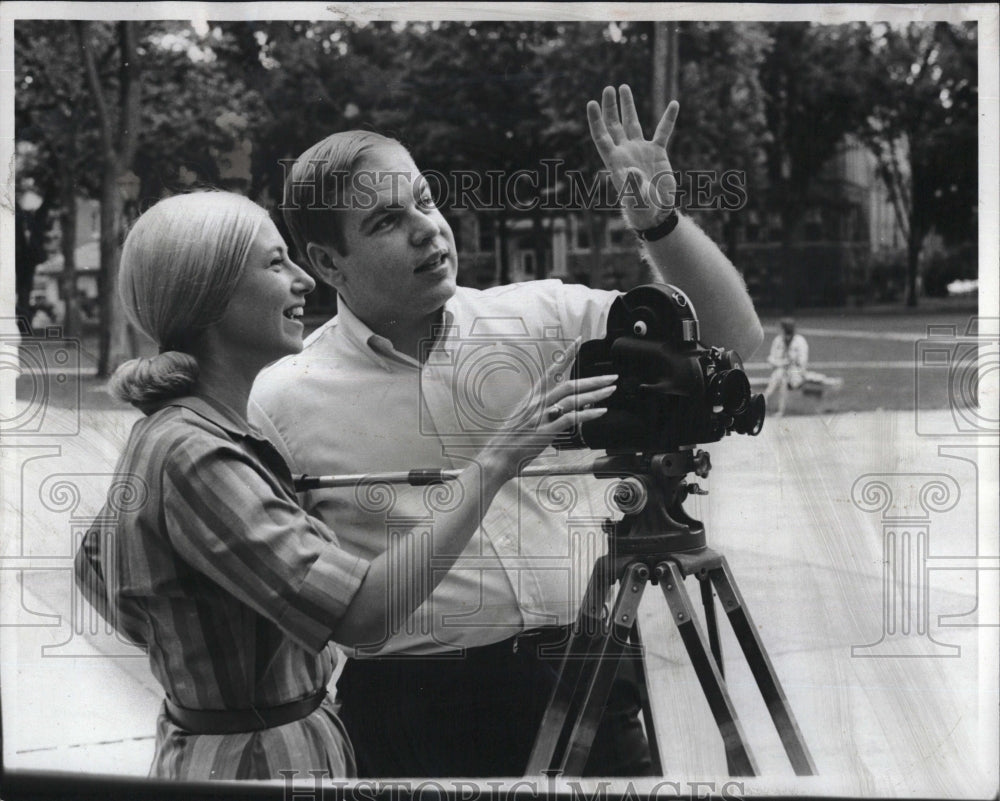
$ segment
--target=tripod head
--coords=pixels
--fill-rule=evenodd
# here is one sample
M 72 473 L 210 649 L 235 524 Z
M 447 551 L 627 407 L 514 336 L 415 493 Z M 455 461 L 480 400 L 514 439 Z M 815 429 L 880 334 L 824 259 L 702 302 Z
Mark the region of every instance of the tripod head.
M 682 506 L 690 495 L 708 494 L 696 483 L 688 483 L 688 475 L 693 473 L 696 477 L 706 478 L 712 468 L 709 453 L 701 450 L 685 449 L 676 452 L 648 454 L 610 455 L 594 461 L 593 474 L 599 478 L 622 478 L 613 495 L 613 500 L 625 516 L 619 521 L 605 521 L 605 528 L 612 550 L 619 556 L 649 556 L 700 550 L 706 546 L 705 529 L 701 522 L 691 517 Z

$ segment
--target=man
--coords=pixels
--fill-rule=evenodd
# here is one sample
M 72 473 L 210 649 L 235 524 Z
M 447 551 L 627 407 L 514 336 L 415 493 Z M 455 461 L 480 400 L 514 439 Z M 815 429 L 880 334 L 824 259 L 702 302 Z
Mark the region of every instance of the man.
M 603 337 L 609 307 L 618 294 L 544 281 L 478 291 L 457 287 L 455 240 L 407 151 L 398 142 L 361 131 L 330 136 L 299 157 L 286 182 L 284 218 L 314 273 L 338 291 L 339 315 L 311 335 L 302 354 L 268 367 L 254 388 L 250 416 L 284 451 L 294 472 L 310 474 L 358 473 L 462 466 L 473 460 L 483 440 L 519 420 L 525 394 L 552 361 L 570 360 L 570 340 Z M 565 640 L 599 547 L 599 519 L 608 515 L 606 503 L 593 503 L 593 478 L 573 482 L 511 480 L 493 502 L 467 548 L 426 603 L 391 631 L 374 633 L 371 648 L 355 648 L 338 685 L 343 717 L 355 746 L 361 776 L 521 776 L 559 664 L 548 653 Z M 751 354 L 763 335 L 738 273 L 706 235 L 672 208 L 676 186 L 665 149 L 679 108 L 671 102 L 650 141 L 644 138 L 629 88 L 621 86 L 621 114 L 613 87 L 587 106 L 592 137 L 617 187 L 622 188 L 625 219 L 644 239 L 653 278 L 681 286 L 699 312 L 705 341 Z M 334 529 L 344 546 L 366 557 L 394 547 L 400 532 L 433 525 L 434 511 L 450 503 L 448 485 L 429 488 L 363 484 L 355 488 L 306 492 L 302 503 Z M 637 775 L 651 772 L 633 672 L 623 661 L 590 754 L 586 775 Z M 389 591 L 403 593 L 421 577 L 405 576 Z
M 785 318 L 780 321 L 781 332 L 773 339 L 767 362 L 774 368 L 764 395 L 767 401 L 776 390 L 778 394 L 778 410 L 774 416 L 781 418 L 785 412 L 789 390 L 794 390 L 802 388 L 807 378 L 806 368 L 808 361 L 808 343 L 802 335 L 795 332 L 795 322 L 790 318 Z

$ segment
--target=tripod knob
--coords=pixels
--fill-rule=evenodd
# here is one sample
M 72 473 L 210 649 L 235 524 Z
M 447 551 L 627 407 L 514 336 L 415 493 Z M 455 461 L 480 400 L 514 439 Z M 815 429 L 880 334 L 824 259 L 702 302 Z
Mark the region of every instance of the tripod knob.
M 622 481 L 615 487 L 612 498 L 619 509 L 627 514 L 635 513 L 644 508 L 648 499 L 648 494 L 643 484 L 635 479 L 627 479 Z
M 692 457 L 693 471 L 698 477 L 707 478 L 711 468 L 710 456 L 708 452 L 698 450 Z

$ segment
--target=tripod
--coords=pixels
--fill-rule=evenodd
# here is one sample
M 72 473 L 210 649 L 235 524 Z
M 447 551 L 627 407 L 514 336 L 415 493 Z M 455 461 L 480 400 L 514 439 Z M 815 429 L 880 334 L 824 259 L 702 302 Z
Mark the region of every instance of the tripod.
M 608 455 L 597 459 L 588 467 L 525 467 L 518 473 L 521 477 L 591 474 L 599 478 L 626 478 L 616 489 L 615 502 L 625 514 L 620 522 L 605 521 L 610 551 L 595 563 L 575 626 L 562 658 L 558 679 L 535 740 L 525 775 L 559 774 L 579 777 L 583 769 L 619 664 L 623 658 L 633 659 L 637 668 L 645 723 L 655 768 L 662 773 L 642 660 L 642 646 L 636 621 L 639 604 L 648 583 L 660 586 L 721 734 L 730 775 L 756 775 L 759 771 L 726 688 L 713 596 L 713 585 L 722 603 L 797 775 L 815 775 L 815 766 L 769 659 L 724 556 L 706 547 L 704 525 L 688 516 L 682 505 L 688 495 L 707 493 L 685 479 L 689 473 L 706 478 L 711 468 L 707 452 L 686 450 L 652 455 Z M 296 491 L 335 487 L 352 487 L 366 481 L 423 486 L 457 479 L 458 469 L 416 469 L 391 473 L 295 477 Z M 695 575 L 700 581 L 708 638 L 698 624 L 683 580 Z M 615 582 L 619 588 L 609 615 L 606 611 L 606 601 Z
M 758 769 L 726 687 L 712 588 L 717 592 L 797 775 L 815 775 L 815 766 L 769 659 L 724 556 L 706 547 L 704 526 L 688 516 L 681 505 L 689 494 L 706 494 L 696 485 L 685 482 L 688 473 L 706 477 L 711 467 L 707 452 L 683 451 L 651 456 L 608 456 L 594 474 L 599 476 L 630 475 L 633 479 L 618 486 L 614 499 L 626 516 L 616 523 L 606 521 L 610 552 L 596 561 L 576 623 L 561 662 L 557 682 L 535 741 L 526 772 L 528 776 L 554 772 L 576 777 L 582 774 L 620 660 L 631 657 L 637 664 L 644 717 L 655 768 L 662 773 L 642 662 L 637 616 L 640 601 L 648 583 L 659 585 L 688 653 L 723 740 L 730 775 L 758 775 Z M 708 637 L 697 623 L 683 579 L 692 575 L 699 579 Z M 609 614 L 605 603 L 615 582 L 619 588 Z

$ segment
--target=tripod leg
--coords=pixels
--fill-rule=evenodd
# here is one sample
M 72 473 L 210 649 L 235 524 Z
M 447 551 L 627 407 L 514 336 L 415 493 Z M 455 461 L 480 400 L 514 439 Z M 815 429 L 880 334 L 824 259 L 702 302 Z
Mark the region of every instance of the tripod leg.
M 638 622 L 637 620 L 630 633 L 629 637 L 634 655 L 634 665 L 647 741 L 649 743 L 652 769 L 656 775 L 664 775 L 659 747 L 653 717 L 644 658 L 644 650 Z
M 711 651 L 716 661 L 720 675 L 724 678 L 725 672 L 720 643 L 714 598 L 711 581 L 706 577 L 699 577 L 699 581 L 702 601 L 705 612 L 705 622 Z
M 588 655 L 589 680 L 578 688 L 582 691 L 576 715 L 576 721 L 570 733 L 562 767 L 565 775 L 572 776 L 582 775 L 613 682 L 636 620 L 639 604 L 649 576 L 649 570 L 643 563 L 632 563 L 626 570 L 622 577 L 612 613 L 605 632 Z
M 697 675 L 723 740 L 728 764 L 731 775 L 750 776 L 758 775 L 758 769 L 715 659 L 710 653 L 704 634 L 696 622 L 680 569 L 673 561 L 664 561 L 657 568 L 662 572 L 659 583 Z
M 710 576 L 717 589 L 720 600 L 725 609 L 776 727 L 788 756 L 797 775 L 816 775 L 816 768 L 773 667 L 747 610 L 726 559 L 722 556 L 720 566 L 710 569 Z
M 604 606 L 613 578 L 611 574 L 609 557 L 604 557 L 595 563 L 570 639 L 558 670 L 558 677 L 541 722 L 526 769 L 526 775 L 542 775 L 545 771 L 556 768 L 562 763 L 568 735 L 567 723 L 580 693 L 581 683 L 587 680 L 585 672 L 593 663 L 587 656 L 595 647 L 595 640 L 602 635 L 604 626 Z

